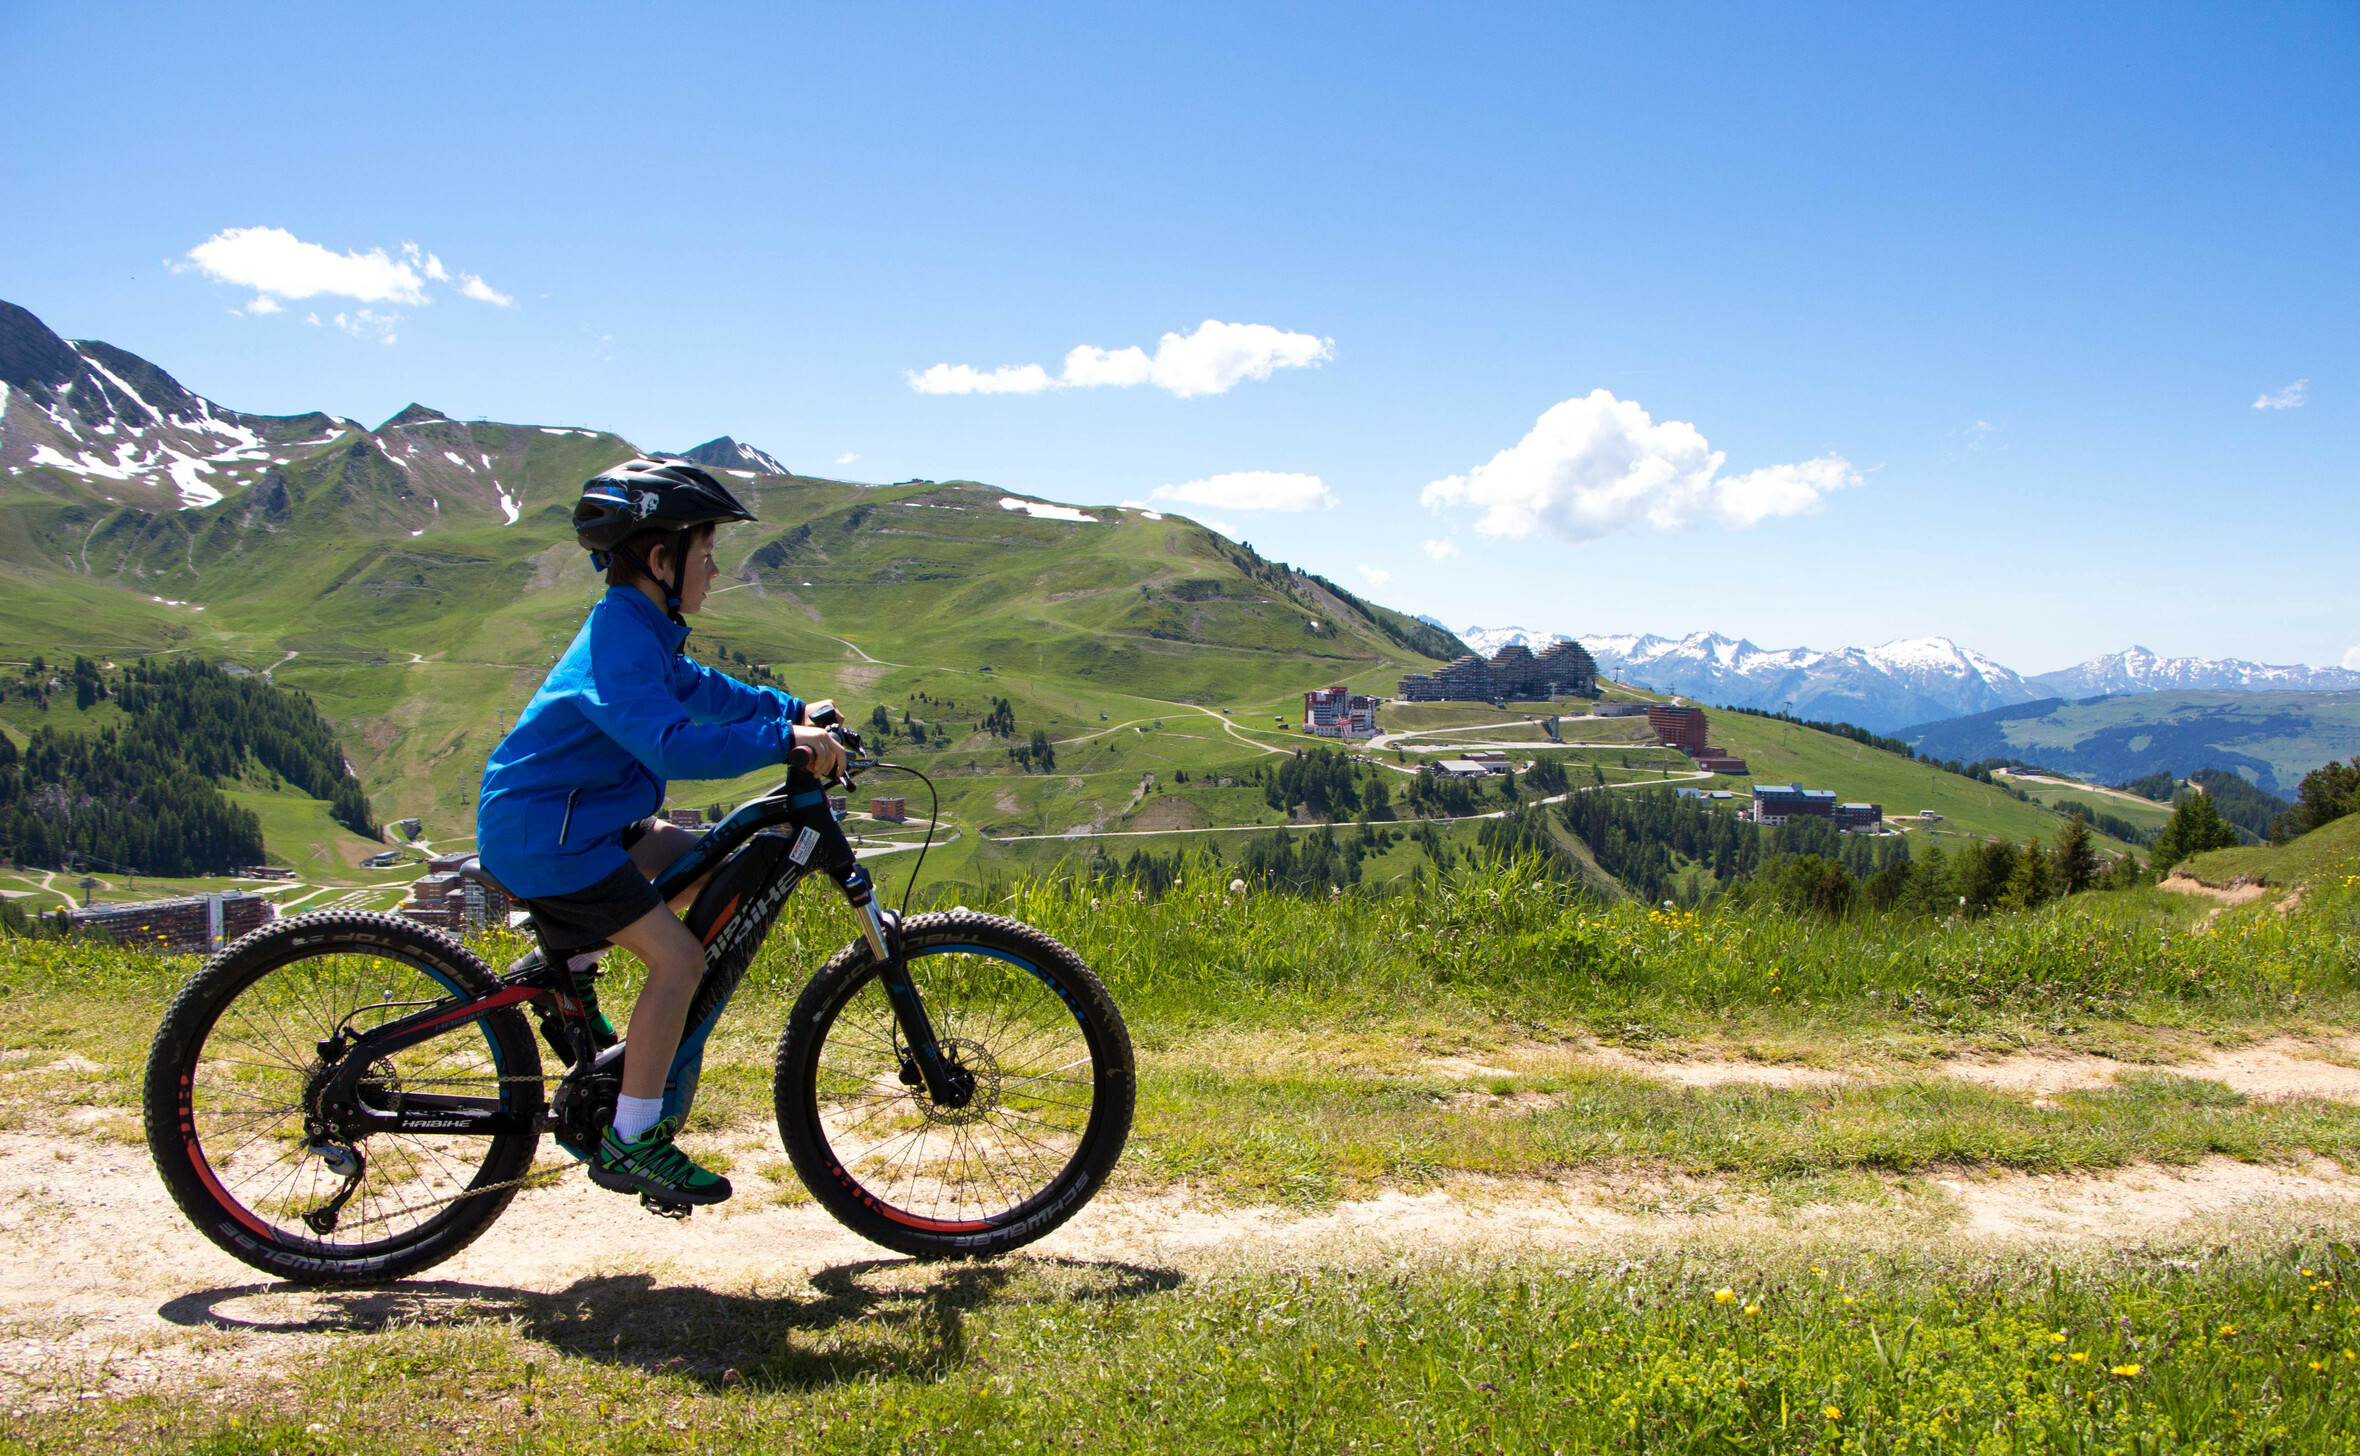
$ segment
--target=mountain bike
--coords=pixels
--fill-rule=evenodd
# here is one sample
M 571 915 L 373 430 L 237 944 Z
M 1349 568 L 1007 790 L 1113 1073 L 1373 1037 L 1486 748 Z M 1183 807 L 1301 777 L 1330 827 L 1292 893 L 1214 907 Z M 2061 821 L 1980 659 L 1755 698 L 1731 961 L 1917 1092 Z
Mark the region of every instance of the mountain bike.
M 165 1014 L 148 1061 L 143 1109 L 150 1152 L 179 1207 L 208 1238 L 242 1261 L 289 1282 L 324 1286 L 394 1280 L 449 1259 L 484 1233 L 520 1189 L 560 1177 L 569 1165 L 533 1168 L 542 1133 L 585 1161 L 614 1113 L 625 1045 L 599 1033 L 594 986 L 539 944 L 499 974 L 456 937 L 404 916 L 332 909 L 278 920 L 225 947 L 192 977 Z M 1078 1213 L 1110 1173 L 1128 1136 L 1134 1101 L 1134 1058 L 1125 1023 L 1097 976 L 1075 953 L 1032 926 L 965 908 L 908 916 L 884 905 L 831 811 L 824 786 L 799 750 L 782 785 L 732 811 L 655 882 L 669 903 L 705 879 L 684 919 L 706 947 L 706 967 L 666 1086 L 664 1115 L 685 1117 L 696 1095 L 706 1043 L 790 893 L 813 873 L 831 879 L 859 918 L 860 934 L 809 978 L 777 1042 L 772 1089 L 778 1132 L 797 1176 L 834 1218 L 875 1243 L 918 1257 L 986 1256 L 1030 1244 Z M 829 711 L 852 775 L 882 766 Z M 527 1012 L 565 1070 L 546 1075 Z M 652 1212 L 683 1218 L 688 1206 L 642 1197 Z M 495 885 L 472 861 L 463 874 Z

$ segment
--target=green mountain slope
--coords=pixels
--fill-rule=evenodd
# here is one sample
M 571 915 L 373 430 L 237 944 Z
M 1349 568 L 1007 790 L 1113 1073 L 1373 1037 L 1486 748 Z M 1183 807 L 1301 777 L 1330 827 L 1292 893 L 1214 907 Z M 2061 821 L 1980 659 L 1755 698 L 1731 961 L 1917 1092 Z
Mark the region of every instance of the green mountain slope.
M 0 309 L 0 657 L 203 654 L 308 691 L 331 718 L 382 819 L 421 817 L 438 843 L 466 841 L 482 762 L 602 589 L 567 525 L 582 480 L 638 449 L 598 430 L 462 421 L 416 404 L 374 429 L 324 413 L 270 421 L 217 406 L 122 351 L 58 340 L 22 309 Z M 839 696 L 857 719 L 888 702 L 930 724 L 925 761 L 992 784 L 959 818 L 1064 827 L 1120 810 L 1157 762 L 1208 768 L 1265 754 L 1188 703 L 1295 712 L 1300 692 L 1336 681 L 1389 692 L 1394 678 L 1465 652 L 1456 638 L 1274 562 L 1187 519 L 1134 509 L 1053 507 L 970 481 L 876 486 L 727 468 L 762 522 L 729 528 L 719 545 L 729 582 L 698 621 L 692 651 L 813 696 Z M 1023 738 L 1037 727 L 1061 741 L 1057 774 L 1021 773 L 982 722 L 1004 698 Z M 1107 725 L 1168 719 L 1171 754 L 1142 753 Z M 718 787 L 685 785 L 676 801 L 702 804 Z M 309 839 L 289 857 L 326 864 Z
M 723 467 L 762 520 L 727 528 L 718 544 L 727 580 L 697 622 L 691 650 L 744 676 L 839 700 L 858 723 L 887 709 L 886 756 L 919 767 L 940 786 L 945 836 L 928 870 L 975 880 L 1091 854 L 1218 846 L 1233 860 L 1248 832 L 1281 825 L 1252 777 L 1308 741 L 1294 731 L 1303 690 L 1335 683 L 1389 695 L 1397 678 L 1465 653 L 1458 638 L 1277 562 L 1186 518 L 1134 508 L 1053 506 L 973 481 L 870 485 Z M 481 765 L 602 589 L 567 525 L 581 480 L 637 449 L 611 432 L 459 420 L 416 404 L 374 429 L 323 413 L 270 422 L 203 401 L 145 362 L 95 344 L 23 343 L 0 341 L 0 380 L 21 356 L 45 361 L 48 395 L 11 383 L 0 432 L 0 657 L 205 654 L 307 691 L 332 721 L 381 821 L 419 818 L 436 846 L 469 843 Z M 1947 816 L 1925 832 L 2045 837 L 2062 821 L 2052 812 L 1812 730 L 1717 713 L 1714 738 L 1753 760 L 1757 775 Z M 337 879 L 363 847 L 301 803 L 260 805 L 273 850 L 319 879 Z M 1632 741 L 1640 719 L 1574 754 L 1619 783 L 1655 778 L 1672 756 Z M 1497 720 L 1501 711 L 1475 704 L 1388 709 L 1387 727 Z M 768 786 L 758 774 L 732 783 L 675 785 L 674 805 L 730 803 Z M 890 880 L 916 831 L 855 817 Z M 1038 729 L 1054 743 L 1054 769 L 1010 755 Z M 925 790 L 880 776 L 858 794 L 903 794 L 923 814 Z M 1373 861 L 1406 873 L 1418 852 L 1397 844 Z M 190 477 L 221 498 L 183 510 Z M 21 738 L 32 710 L 14 703 L 1 716 Z
M 2073 702 L 2051 699 L 1906 729 L 1899 734 L 1923 755 L 1967 761 L 2013 757 L 2113 785 L 2162 771 L 2183 778 L 2199 768 L 2230 769 L 2267 792 L 2288 796 L 2305 773 L 2325 762 L 2360 753 L 2360 692 L 2183 691 L 2119 695 Z

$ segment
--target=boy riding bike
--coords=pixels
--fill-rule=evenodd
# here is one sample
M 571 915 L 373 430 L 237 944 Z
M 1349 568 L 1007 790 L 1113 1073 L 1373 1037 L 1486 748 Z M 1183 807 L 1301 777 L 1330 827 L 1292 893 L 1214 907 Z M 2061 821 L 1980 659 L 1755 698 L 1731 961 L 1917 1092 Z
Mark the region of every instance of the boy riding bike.
M 646 965 L 647 977 L 629 1021 L 617 1113 L 590 1157 L 590 1177 L 602 1187 L 676 1203 L 713 1204 L 730 1197 L 730 1185 L 673 1147 L 676 1120 L 662 1117 L 666 1078 L 705 965 L 704 950 L 651 884 L 697 837 L 657 818 L 669 778 L 725 778 L 784 763 L 799 749 L 823 781 L 841 772 L 842 747 L 826 730 L 808 725 L 804 702 L 780 690 L 748 685 L 684 656 L 688 614 L 698 613 L 719 573 L 712 547 L 720 523 L 756 520 L 711 474 L 683 461 L 638 459 L 614 467 L 586 483 L 573 515 L 577 539 L 606 574 L 607 590 L 486 766 L 478 814 L 479 856 L 486 869 L 529 907 L 547 952 L 584 973 L 610 943 L 630 951 Z

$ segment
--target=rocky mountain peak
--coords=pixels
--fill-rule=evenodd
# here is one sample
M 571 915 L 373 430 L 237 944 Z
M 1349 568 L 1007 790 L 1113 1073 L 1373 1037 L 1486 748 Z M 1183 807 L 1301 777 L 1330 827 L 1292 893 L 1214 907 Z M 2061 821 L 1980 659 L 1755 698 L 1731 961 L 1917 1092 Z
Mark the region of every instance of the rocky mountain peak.
M 792 475 L 793 471 L 766 452 L 725 435 L 704 443 L 682 453 L 679 458 L 712 469 L 751 471 L 759 474 Z

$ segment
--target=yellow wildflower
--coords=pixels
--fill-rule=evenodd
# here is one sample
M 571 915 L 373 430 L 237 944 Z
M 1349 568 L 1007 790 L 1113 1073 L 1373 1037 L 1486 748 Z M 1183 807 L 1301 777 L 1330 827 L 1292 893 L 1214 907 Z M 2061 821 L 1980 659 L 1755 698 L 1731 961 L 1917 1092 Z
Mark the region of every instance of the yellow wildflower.
M 1846 1305 L 1851 1305 L 1855 1303 L 1854 1297 L 1847 1294 L 1843 1296 L 1842 1303 Z
M 2227 1337 L 2235 1335 L 2238 1329 L 2232 1324 L 2223 1324 L 2218 1331 L 2219 1337 Z
M 1726 1287 L 1717 1291 L 1713 1297 L 1716 1303 L 1723 1304 L 1733 1303 L 1736 1298 L 1732 1289 Z
M 2070 1354 L 2069 1359 L 2076 1363 L 2085 1363 L 2089 1358 L 2088 1352 L 2076 1352 Z
M 1743 1312 L 1748 1315 L 1754 1315 L 1759 1313 L 1759 1306 L 1756 1304 L 1747 1304 Z M 2347 1358 L 2351 1353 L 2347 1351 Z
M 2129 1378 L 2137 1376 L 2141 1372 L 2142 1366 L 2137 1363 L 2130 1363 L 2111 1367 L 2111 1373 L 2119 1377 Z
M 2062 1331 L 2051 1333 L 2049 1337 L 2052 1342 L 2061 1344 L 2067 1342 L 2068 1337 L 2066 1333 Z
M 1830 1421 L 1837 1421 L 1841 1419 L 1843 1413 L 1840 1407 L 1830 1405 L 1823 1408 L 1823 1416 Z

